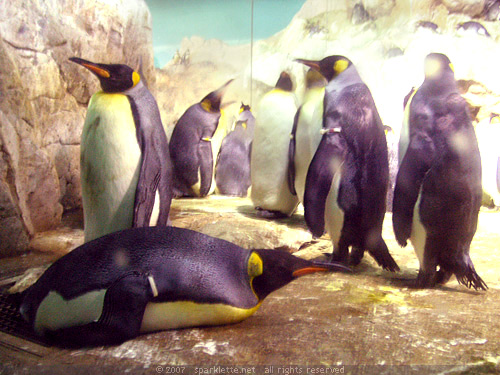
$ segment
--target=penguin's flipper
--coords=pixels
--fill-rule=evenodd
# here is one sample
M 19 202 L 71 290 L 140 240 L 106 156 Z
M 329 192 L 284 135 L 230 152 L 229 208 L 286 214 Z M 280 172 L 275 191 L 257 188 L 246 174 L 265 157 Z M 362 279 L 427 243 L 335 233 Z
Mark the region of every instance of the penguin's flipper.
M 435 153 L 435 147 L 431 138 L 423 131 L 419 131 L 417 134 L 413 135 L 397 175 L 393 201 L 393 227 L 396 238 L 398 242 L 401 246 L 406 246 L 407 240 L 411 234 L 414 207 L 416 203 L 425 175 L 431 166 Z
M 66 347 L 80 347 L 118 344 L 135 337 L 139 335 L 143 316 L 146 305 L 153 297 L 150 284 L 146 275 L 135 272 L 126 275 L 113 283 L 108 289 L 104 298 L 104 302 L 103 311 L 98 321 L 78 326 L 74 326 L 46 332 L 47 338 L 54 343 Z
M 296 140 L 295 139 L 297 126 L 300 113 L 302 107 L 299 107 L 295 115 L 294 120 L 293 127 L 290 136 L 289 148 L 288 157 L 288 186 L 290 191 L 292 195 L 297 195 L 295 187 L 295 173 L 296 175 L 295 166 Z
M 142 152 L 142 163 L 136 190 L 134 208 L 133 227 L 144 227 L 149 225 L 155 201 L 156 195 L 161 177 L 161 164 L 159 158 L 147 148 Z
M 211 139 L 209 138 L 202 138 L 198 146 L 199 174 L 200 172 L 200 198 L 208 195 L 212 183 L 213 171 L 213 161 Z
M 346 146 L 340 132 L 329 132 L 324 134 L 313 159 L 309 167 L 306 179 L 304 198 L 304 216 L 308 227 L 314 236 L 319 237 L 324 233 L 325 223 L 325 205 L 332 183 L 334 175 L 340 170 L 345 154 Z
M 173 170 L 169 152 L 168 149 L 168 140 L 167 142 L 167 146 L 163 149 L 164 155 L 159 185 L 158 188 L 159 198 L 160 200 L 159 213 L 156 225 L 169 225 L 169 215 L 171 203 L 174 194 L 173 189 Z

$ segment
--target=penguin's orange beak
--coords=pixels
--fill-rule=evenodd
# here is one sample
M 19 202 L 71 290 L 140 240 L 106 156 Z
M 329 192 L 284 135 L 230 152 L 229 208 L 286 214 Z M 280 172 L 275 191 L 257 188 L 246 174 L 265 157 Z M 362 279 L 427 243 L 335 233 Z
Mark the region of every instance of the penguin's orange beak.
M 293 60 L 300 63 L 301 63 L 315 70 L 320 71 L 320 69 L 319 62 L 314 60 L 298 59 Z
M 307 267 L 305 268 L 299 269 L 293 272 L 293 277 L 300 277 L 309 274 L 319 272 L 325 272 L 330 271 L 329 269 L 321 267 Z
M 110 73 L 106 70 L 99 66 L 99 64 L 93 63 L 89 61 L 80 58 L 74 57 L 70 57 L 69 60 L 83 66 L 88 69 L 95 74 L 103 78 L 108 78 L 110 77 Z

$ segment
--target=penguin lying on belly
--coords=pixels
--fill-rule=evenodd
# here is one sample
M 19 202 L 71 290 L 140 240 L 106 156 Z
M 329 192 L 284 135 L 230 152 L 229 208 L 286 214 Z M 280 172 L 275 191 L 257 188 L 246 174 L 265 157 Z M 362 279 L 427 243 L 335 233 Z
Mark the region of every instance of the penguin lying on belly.
M 132 228 L 105 236 L 85 244 L 56 261 L 40 278 L 36 283 L 25 291 L 20 308 L 21 314 L 33 327 L 37 333 L 57 344 L 65 346 L 88 346 L 119 343 L 146 332 L 196 326 L 219 325 L 240 322 L 256 312 L 267 295 L 303 275 L 320 271 L 340 271 L 349 269 L 335 263 L 319 263 L 305 260 L 278 250 L 246 250 L 226 241 L 185 229 L 170 227 Z
M 231 79 L 218 89 L 210 93 L 199 102 L 188 108 L 177 122 L 172 133 L 169 148 L 174 170 L 174 192 L 176 197 L 189 196 L 202 197 L 207 195 L 215 189 L 214 178 L 214 156 L 212 138 L 218 127 L 222 118 L 221 113 L 221 100 L 228 86 L 233 80 Z
M 81 139 L 81 171 L 82 197 L 84 216 L 84 234 L 86 242 L 112 232 L 133 227 L 167 224 L 172 196 L 172 170 L 167 140 L 156 101 L 144 84 L 141 76 L 131 68 L 125 65 L 96 64 L 73 56 L 70 60 L 86 68 L 98 77 L 103 90 L 93 95 L 90 100 Z
M 360 263 L 366 249 L 381 267 L 390 271 L 398 271 L 399 267 L 390 254 L 381 233 L 386 207 L 386 196 L 389 178 L 388 154 L 384 128 L 369 89 L 363 82 L 352 62 L 344 56 L 333 55 L 319 61 L 305 60 L 296 60 L 318 71 L 327 79 L 328 83 L 325 89 L 323 102 L 316 104 L 323 109 L 322 137 L 308 170 L 305 184 L 304 201 L 304 214 L 306 222 L 313 235 L 319 237 L 324 234 L 325 227 L 330 236 L 334 249 L 331 259 L 346 264 L 356 265 Z M 349 255 L 349 246 L 353 249 Z

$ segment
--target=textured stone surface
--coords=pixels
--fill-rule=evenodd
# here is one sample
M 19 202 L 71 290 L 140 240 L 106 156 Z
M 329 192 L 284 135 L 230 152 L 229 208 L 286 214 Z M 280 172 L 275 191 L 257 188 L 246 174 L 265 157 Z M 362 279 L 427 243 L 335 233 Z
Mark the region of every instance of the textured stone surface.
M 483 11 L 485 4 L 486 0 L 440 0 L 446 6 L 450 13 L 460 13 L 468 15 L 471 17 L 476 17 L 480 15 Z
M 86 70 L 66 60 L 73 55 L 104 63 L 126 63 L 136 68 L 141 56 L 145 75 L 153 86 L 155 81 L 153 64 L 151 18 L 144 0 L 127 1 L 123 0 L 100 1 L 96 0 L 72 1 L 50 0 L 41 2 L 31 1 L 4 1 L 0 7 L 0 143 L 0 162 L 5 165 L 1 168 L 0 185 L 7 191 L 1 193 L 14 208 L 15 215 L 10 216 L 11 226 L 1 226 L 0 232 L 9 232 L 13 225 L 19 233 L 19 241 L 1 242 L 0 255 L 22 250 L 27 236 L 56 227 L 60 222 L 62 210 L 81 206 L 79 175 L 79 144 L 87 103 L 91 95 L 99 88 L 97 79 Z

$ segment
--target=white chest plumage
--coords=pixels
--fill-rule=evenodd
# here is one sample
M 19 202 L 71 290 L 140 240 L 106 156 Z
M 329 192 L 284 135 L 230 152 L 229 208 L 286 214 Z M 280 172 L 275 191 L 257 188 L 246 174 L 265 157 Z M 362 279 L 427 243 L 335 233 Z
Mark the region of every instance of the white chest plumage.
M 305 189 L 305 185 L 308 169 L 311 162 L 322 138 L 321 132 L 323 119 L 323 110 L 324 88 L 313 88 L 308 91 L 300 112 L 295 137 L 296 147 L 294 160 L 296 173 L 295 180 L 295 188 L 300 201 L 303 202 Z
M 286 214 L 292 214 L 298 203 L 298 199 L 290 193 L 287 183 L 289 138 L 293 125 L 293 120 L 297 109 L 294 94 L 276 89 L 265 95 L 259 104 L 257 110 L 256 123 L 252 148 L 251 165 L 251 176 L 252 184 L 251 197 L 254 205 L 267 210 L 281 211 Z
M 136 188 L 138 182 L 142 156 L 137 140 L 135 125 L 129 101 L 124 94 L 107 94 L 99 91 L 91 98 L 82 134 L 81 149 L 81 175 L 85 238 L 86 242 L 106 234 L 122 229 L 131 228 Z

